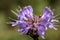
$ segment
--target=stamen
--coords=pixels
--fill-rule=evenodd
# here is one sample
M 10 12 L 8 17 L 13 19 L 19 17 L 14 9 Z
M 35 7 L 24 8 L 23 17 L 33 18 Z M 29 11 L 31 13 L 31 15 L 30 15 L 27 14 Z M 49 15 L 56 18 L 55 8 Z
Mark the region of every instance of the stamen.
M 20 12 L 18 11 L 20 10 L 16 9 L 17 12 Z
M 6 22 L 6 24 L 11 24 L 15 22 L 13 22 Z
M 55 18 L 60 15 L 60 14 L 58 14 L 53 17 Z
M 10 19 L 14 21 L 18 21 L 10 17 L 7 17 Z
M 18 6 L 19 9 L 22 7 Z
M 57 28 L 53 27 L 54 30 L 59 30 Z
M 13 12 L 18 18 L 18 15 L 15 11 L 11 10 L 12 14 Z
M 59 20 L 54 19 L 50 22 L 59 22 Z
M 12 26 L 16 26 L 18 24 L 14 22 L 5 22 L 8 24 L 12 24 Z
M 44 36 L 40 36 L 44 39 L 46 38 Z

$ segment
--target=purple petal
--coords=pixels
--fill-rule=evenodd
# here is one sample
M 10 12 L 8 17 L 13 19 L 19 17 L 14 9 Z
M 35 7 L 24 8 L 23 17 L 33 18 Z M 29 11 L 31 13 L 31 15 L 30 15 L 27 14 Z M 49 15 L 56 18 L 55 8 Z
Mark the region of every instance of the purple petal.
M 52 29 L 56 30 L 58 29 L 54 27 L 53 23 L 50 23 L 48 27 Z
M 46 29 L 44 25 L 40 25 L 38 28 L 38 34 L 42 36 L 46 35 L 45 34 Z
M 43 14 L 41 18 L 44 20 L 49 21 L 51 21 L 53 17 L 53 13 L 50 8 L 46 7 L 44 10 Z
M 28 32 L 30 28 L 31 27 L 26 27 L 23 32 L 24 34 L 28 33 Z
M 19 27 L 21 28 L 25 28 L 28 24 L 24 23 L 19 23 Z
M 25 15 L 22 9 L 20 9 L 20 14 L 19 12 L 18 20 L 23 20 L 25 17 Z
M 26 34 L 30 28 L 28 25 L 28 23 L 19 23 L 19 28 L 18 32 L 23 32 L 21 33 Z
M 25 6 L 23 10 L 24 10 L 25 15 L 30 18 L 34 17 L 33 16 L 33 8 L 30 6 Z
M 25 24 L 21 24 L 19 30 L 17 31 L 24 33 L 22 34 L 26 34 L 30 28 L 31 27 L 29 27 Z
M 15 26 L 19 23 L 16 22 L 11 22 L 12 26 Z
M 25 6 L 24 9 L 20 9 L 20 12 L 18 13 L 20 13 L 18 17 L 18 20 L 24 20 L 22 19 L 27 20 L 28 20 L 27 17 L 32 18 L 33 18 L 33 10 L 31 6 Z
M 50 8 L 46 7 L 44 10 L 43 14 L 41 18 L 42 20 L 41 24 L 43 24 L 47 30 L 47 25 L 49 27 L 50 24 L 53 18 L 53 13 Z M 52 24 L 53 24 L 53 23 L 52 22 Z

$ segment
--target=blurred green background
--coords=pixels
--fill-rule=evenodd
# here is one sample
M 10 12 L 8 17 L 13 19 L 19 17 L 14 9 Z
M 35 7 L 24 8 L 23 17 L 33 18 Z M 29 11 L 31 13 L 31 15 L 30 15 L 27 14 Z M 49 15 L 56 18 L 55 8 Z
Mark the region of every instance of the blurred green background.
M 42 15 L 43 11 L 46 6 L 50 7 L 54 12 L 55 17 L 57 14 L 58 16 L 54 19 L 58 19 L 60 22 L 60 0 L 0 0 L 0 40 L 34 40 L 28 35 L 21 35 L 17 32 L 17 28 L 19 27 L 13 27 L 9 24 L 6 23 L 9 22 L 13 21 L 8 18 L 9 17 L 16 19 L 17 19 L 17 16 L 12 13 L 11 10 L 14 10 L 15 12 L 16 8 L 18 8 L 18 6 L 19 6 L 23 8 L 24 6 L 31 5 L 33 8 L 35 16 L 36 15 Z M 59 29 L 56 31 L 52 29 L 50 29 L 47 31 L 46 38 L 45 40 L 60 40 L 60 23 L 59 21 L 58 25 L 54 25 L 57 26 L 55 27 Z M 39 39 L 39 40 L 43 40 L 40 36 Z

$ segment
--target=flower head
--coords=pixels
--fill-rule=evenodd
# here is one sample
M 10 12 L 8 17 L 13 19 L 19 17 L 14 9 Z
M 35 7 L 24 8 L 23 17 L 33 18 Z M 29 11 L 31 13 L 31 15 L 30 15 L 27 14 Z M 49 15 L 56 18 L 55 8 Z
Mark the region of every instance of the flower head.
M 29 30 L 32 30 L 37 31 L 38 36 L 39 34 L 44 40 L 44 36 L 48 28 L 51 28 L 56 30 L 58 30 L 54 27 L 53 22 L 57 21 L 55 22 L 59 21 L 57 20 L 52 19 L 54 18 L 54 15 L 51 9 L 47 7 L 46 6 L 43 12 L 43 15 L 41 16 L 35 16 L 33 13 L 33 8 L 30 6 L 26 6 L 22 9 L 20 9 L 17 21 L 12 23 L 12 26 L 14 26 L 18 25 L 19 27 L 18 32 L 20 32 L 24 34 L 27 34 Z

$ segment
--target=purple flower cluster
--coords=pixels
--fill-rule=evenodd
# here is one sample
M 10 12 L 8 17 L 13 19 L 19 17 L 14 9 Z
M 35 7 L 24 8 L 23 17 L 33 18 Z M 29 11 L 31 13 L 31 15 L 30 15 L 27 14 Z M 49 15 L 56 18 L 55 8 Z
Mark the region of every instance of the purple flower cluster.
M 44 40 L 45 37 L 44 36 L 48 28 L 51 28 L 56 30 L 58 29 L 54 27 L 54 23 L 55 21 L 58 22 L 58 20 L 54 20 L 53 17 L 54 19 L 54 15 L 51 9 L 47 7 L 46 6 L 43 12 L 43 15 L 41 16 L 37 16 L 33 14 L 33 8 L 30 6 L 26 6 L 22 9 L 20 9 L 18 17 L 18 20 L 16 22 L 12 22 L 12 26 L 14 26 L 18 25 L 19 27 L 18 32 L 20 32 L 24 34 L 27 34 L 30 28 L 32 30 L 37 30 L 38 35 L 40 35 Z

